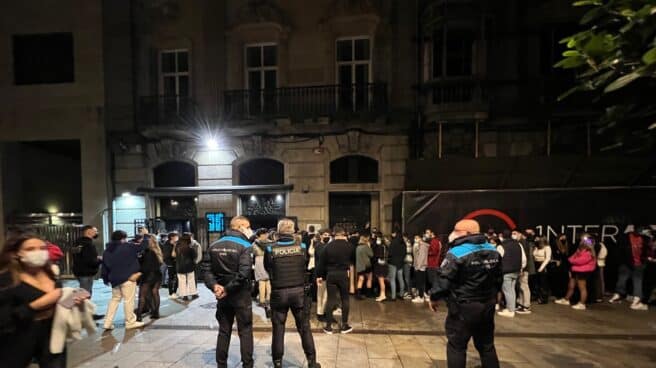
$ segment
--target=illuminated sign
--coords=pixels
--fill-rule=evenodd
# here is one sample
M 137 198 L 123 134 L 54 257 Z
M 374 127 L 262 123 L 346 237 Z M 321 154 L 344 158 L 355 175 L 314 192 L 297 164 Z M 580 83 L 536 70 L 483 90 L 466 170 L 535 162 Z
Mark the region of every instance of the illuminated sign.
M 217 233 L 225 231 L 224 218 L 225 214 L 222 212 L 208 212 L 205 216 L 207 220 L 208 232 L 211 233 Z

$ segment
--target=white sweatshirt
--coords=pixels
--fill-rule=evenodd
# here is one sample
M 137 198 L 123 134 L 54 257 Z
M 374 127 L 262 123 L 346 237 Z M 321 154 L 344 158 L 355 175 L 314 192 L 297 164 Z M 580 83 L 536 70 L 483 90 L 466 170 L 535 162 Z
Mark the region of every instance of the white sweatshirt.
M 552 256 L 552 252 L 550 246 L 546 246 L 541 249 L 539 247 L 535 247 L 533 251 L 533 255 L 535 262 L 541 262 L 541 265 L 537 272 L 543 272 L 546 267 L 551 260 Z

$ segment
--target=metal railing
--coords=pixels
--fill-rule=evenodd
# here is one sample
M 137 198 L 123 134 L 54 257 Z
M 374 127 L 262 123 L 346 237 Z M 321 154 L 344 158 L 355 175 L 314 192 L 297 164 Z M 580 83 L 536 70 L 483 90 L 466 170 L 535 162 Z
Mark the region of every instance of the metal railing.
M 430 101 L 435 105 L 460 104 L 482 104 L 487 102 L 487 97 L 486 90 L 483 85 L 482 81 L 470 78 L 443 78 L 430 81 L 425 84 L 430 94 Z
M 224 93 L 225 112 L 227 117 L 234 119 L 288 117 L 293 118 L 301 118 L 331 116 L 342 114 L 367 113 L 381 114 L 387 111 L 387 87 L 385 83 L 371 83 L 367 84 L 310 86 L 255 90 L 231 90 Z
M 193 121 L 194 116 L 196 112 L 196 105 L 194 100 L 188 96 L 144 96 L 139 98 L 138 113 L 138 123 L 140 128 L 163 126 L 180 126 L 188 124 L 189 121 Z

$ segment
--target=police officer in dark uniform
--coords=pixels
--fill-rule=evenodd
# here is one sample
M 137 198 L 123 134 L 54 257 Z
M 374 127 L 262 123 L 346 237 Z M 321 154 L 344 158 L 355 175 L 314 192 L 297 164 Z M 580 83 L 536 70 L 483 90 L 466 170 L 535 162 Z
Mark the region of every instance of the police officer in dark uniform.
M 210 245 L 204 266 L 204 280 L 207 287 L 214 293 L 217 300 L 217 310 L 216 315 L 219 325 L 219 332 L 217 340 L 216 359 L 219 368 L 227 367 L 228 353 L 233 323 L 236 317 L 240 342 L 241 358 L 244 368 L 253 368 L 253 345 L 252 306 L 250 294 L 250 281 L 252 266 L 251 243 L 248 239 L 252 236 L 249 220 L 241 215 L 231 219 L 230 228 L 222 238 Z
M 264 262 L 266 270 L 269 274 L 272 288 L 270 301 L 272 312 L 272 355 L 274 367 L 282 367 L 282 359 L 284 351 L 284 341 L 285 325 L 289 309 L 291 309 L 308 363 L 308 367 L 320 368 L 320 364 L 316 363 L 316 352 L 308 316 L 304 311 L 307 307 L 306 300 L 306 288 L 308 281 L 306 277 L 306 270 L 309 258 L 306 246 L 299 237 L 294 236 L 295 223 L 289 219 L 283 219 L 279 221 L 277 230 L 279 237 L 277 241 L 266 248 Z
M 446 336 L 448 340 L 447 351 L 447 364 L 449 368 L 464 368 L 466 364 L 466 355 L 468 342 L 472 338 L 479 353 L 483 368 L 493 368 L 500 367 L 494 344 L 494 321 L 496 296 L 501 286 L 502 281 L 501 258 L 495 247 L 488 243 L 484 234 L 480 234 L 480 225 L 475 220 L 460 220 L 449 237 L 450 248 L 440 268 L 439 277 L 436 284 L 430 291 L 431 297 L 430 310 L 437 311 L 439 298 L 447 298 L 448 313 L 445 324 Z

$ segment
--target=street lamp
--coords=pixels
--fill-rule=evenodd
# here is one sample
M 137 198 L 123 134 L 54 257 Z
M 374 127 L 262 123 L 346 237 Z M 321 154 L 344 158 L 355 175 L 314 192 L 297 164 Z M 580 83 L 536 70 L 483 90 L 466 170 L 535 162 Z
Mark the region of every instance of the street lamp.
M 211 137 L 206 140 L 206 146 L 211 150 L 217 150 L 219 146 L 217 141 L 216 138 L 212 137 Z

